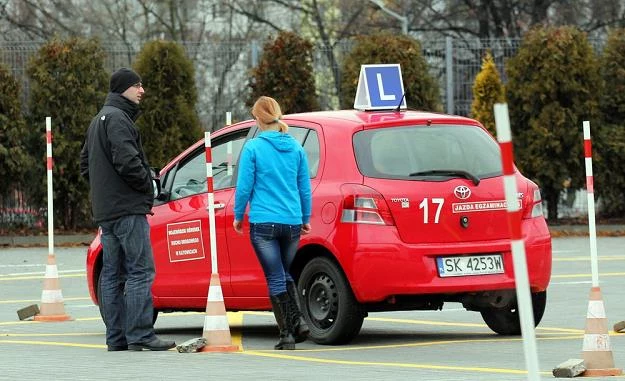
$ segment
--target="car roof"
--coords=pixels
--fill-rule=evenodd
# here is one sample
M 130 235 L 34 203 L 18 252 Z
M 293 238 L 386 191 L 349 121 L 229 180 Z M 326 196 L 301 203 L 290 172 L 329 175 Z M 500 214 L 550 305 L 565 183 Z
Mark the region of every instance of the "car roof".
M 350 110 L 338 110 L 336 111 L 319 111 L 302 113 L 285 115 L 282 119 L 289 120 L 297 120 L 321 123 L 330 123 L 333 121 L 341 121 L 341 124 L 352 127 L 355 125 L 361 125 L 365 127 L 376 127 L 388 125 L 423 124 L 427 123 L 436 124 L 445 124 L 449 123 L 479 125 L 476 120 L 461 116 L 432 112 L 412 110 L 393 111 L 395 110 L 372 111 Z
M 367 111 L 353 109 L 349 110 L 318 111 L 290 114 L 284 115 L 282 119 L 289 123 L 296 121 L 304 121 L 326 125 L 331 124 L 334 130 L 342 126 L 347 129 L 375 127 L 408 125 L 413 124 L 454 124 L 473 125 L 482 126 L 479 122 L 473 119 L 461 116 L 432 112 L 412 110 L 403 110 L 399 111 L 391 110 Z M 169 168 L 182 157 L 204 144 L 202 138 L 182 152 L 165 166 L 163 169 Z M 214 132 L 218 135 L 229 132 L 238 128 L 243 125 L 249 124 L 253 120 L 245 120 L 222 128 Z

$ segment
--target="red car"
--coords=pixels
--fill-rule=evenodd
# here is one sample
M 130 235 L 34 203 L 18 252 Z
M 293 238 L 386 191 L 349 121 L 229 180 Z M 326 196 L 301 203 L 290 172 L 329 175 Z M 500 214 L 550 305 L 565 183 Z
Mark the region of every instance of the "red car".
M 520 334 L 499 145 L 476 120 L 463 117 L 414 111 L 367 111 L 345 110 L 286 115 L 283 120 L 290 126 L 289 133 L 300 141 L 308 155 L 313 193 L 312 233 L 302 237 L 291 271 L 298 283 L 304 315 L 310 327 L 312 340 L 321 344 L 349 343 L 358 333 L 368 312 L 404 310 L 438 310 L 447 302 L 460 302 L 468 311 L 479 311 L 488 326 L 499 334 Z M 156 313 L 174 311 L 205 311 L 211 269 L 204 143 L 202 139 L 179 155 L 160 172 L 162 188 L 149 219 L 156 271 L 153 293 Z M 232 229 L 234 195 L 239 154 L 244 143 L 259 132 L 251 120 L 222 128 L 211 136 L 215 196 L 215 223 L 218 271 L 227 310 L 270 310 L 267 285 L 247 234 L 241 236 Z M 524 236 L 535 323 L 539 323 L 544 312 L 552 262 L 551 239 L 542 211 L 541 197 L 537 185 L 517 171 L 518 201 L 523 211 L 522 227 Z M 101 245 L 98 235 L 88 249 L 87 268 L 89 290 L 94 303 L 98 301 L 98 281 L 101 268 Z M 243 230 L 250 230 L 246 219 Z

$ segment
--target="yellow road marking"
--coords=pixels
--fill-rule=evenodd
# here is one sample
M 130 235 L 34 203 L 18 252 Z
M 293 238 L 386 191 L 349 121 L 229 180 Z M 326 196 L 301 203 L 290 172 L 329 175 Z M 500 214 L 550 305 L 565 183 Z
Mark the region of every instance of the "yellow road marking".
M 73 333 L 16 333 L 0 334 L 0 337 L 29 337 L 33 336 L 42 337 L 67 336 L 102 336 L 106 333 L 102 332 L 94 333 L 81 332 L 83 333 Z
M 557 278 L 557 279 L 576 278 L 590 278 L 592 274 L 588 273 L 583 273 L 585 274 L 560 274 L 552 275 L 551 277 L 552 279 Z M 601 277 L 624 276 L 625 276 L 625 272 L 610 272 L 608 273 L 599 273 L 600 278 Z
M 18 276 L 10 277 L 0 276 L 0 282 L 5 281 L 26 280 L 33 280 L 44 279 L 45 275 L 31 275 L 27 276 Z M 82 277 L 86 277 L 86 272 L 82 273 L 70 274 L 67 274 L 59 275 L 59 278 L 65 278 Z
M 34 303 L 39 302 L 42 300 L 40 299 L 31 299 L 29 300 L 0 300 L 0 304 L 11 304 L 16 303 L 14 304 L 23 303 Z M 71 298 L 63 298 L 65 302 L 66 301 L 71 301 L 86 300 L 90 300 L 90 298 L 88 297 L 73 297 Z
M 230 326 L 236 326 L 243 327 L 243 312 L 233 312 L 235 313 L 228 312 L 227 315 L 228 321 Z M 241 349 L 243 349 L 242 340 L 242 330 L 238 330 L 234 333 L 231 332 L 231 339 L 232 345 L 238 346 Z
M 378 366 L 404 368 L 409 368 L 435 370 L 471 371 L 475 372 L 486 373 L 513 374 L 527 374 L 527 371 L 518 369 L 491 368 L 475 367 L 449 366 L 444 365 L 424 364 L 398 363 L 382 362 L 356 361 L 346 360 L 324 359 L 274 353 L 257 351 L 244 351 L 240 353 L 246 355 L 266 357 L 293 360 L 308 362 L 326 363 L 333 364 L 349 365 Z M 541 374 L 550 374 L 550 372 L 541 372 Z
M 590 256 L 574 256 L 574 257 L 552 258 L 552 261 L 557 262 L 562 262 L 583 261 L 588 261 L 588 263 L 591 259 Z M 600 261 L 621 261 L 625 259 L 625 256 L 601 256 L 597 258 Z
M 435 321 L 419 320 L 407 319 L 389 318 L 367 317 L 366 320 L 374 321 L 387 322 L 401 323 L 410 324 L 424 325 L 447 326 L 469 327 L 476 328 L 487 328 L 486 324 L 472 323 L 459 323 L 447 322 Z
M 39 345 L 60 346 L 75 347 L 97 349 L 103 349 L 107 347 L 106 345 L 102 344 L 81 344 L 77 343 L 57 342 L 40 341 L 18 340 L 5 340 L 0 338 L 0 343 L 19 344 Z

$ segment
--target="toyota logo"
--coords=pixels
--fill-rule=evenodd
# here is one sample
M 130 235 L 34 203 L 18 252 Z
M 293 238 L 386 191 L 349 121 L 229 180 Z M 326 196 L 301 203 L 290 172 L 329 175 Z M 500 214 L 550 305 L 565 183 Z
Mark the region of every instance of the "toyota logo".
M 469 198 L 471 194 L 471 190 L 466 186 L 462 185 L 455 187 L 454 192 L 455 196 L 459 199 L 464 200 Z

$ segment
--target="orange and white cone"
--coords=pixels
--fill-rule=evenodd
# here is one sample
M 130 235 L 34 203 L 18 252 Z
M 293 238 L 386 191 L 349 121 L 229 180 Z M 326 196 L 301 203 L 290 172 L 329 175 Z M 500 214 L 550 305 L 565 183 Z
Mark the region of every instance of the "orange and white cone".
M 240 349 L 237 345 L 233 345 L 231 337 L 229 325 L 226 313 L 222 290 L 218 273 L 212 273 L 209 288 L 203 332 L 203 338 L 206 339 L 206 344 L 201 350 L 201 352 L 226 352 L 239 351 Z
M 51 322 L 58 321 L 65 321 L 73 319 L 65 313 L 63 297 L 61 289 L 55 257 L 52 253 L 48 257 L 48 258 L 44 280 L 41 301 L 40 313 L 34 316 L 35 321 Z
M 587 377 L 606 376 L 616 376 L 622 374 L 622 369 L 615 368 L 614 361 L 609 338 L 607 319 L 600 289 L 599 287 L 592 287 L 590 293 L 582 354 L 586 370 L 582 375 Z

